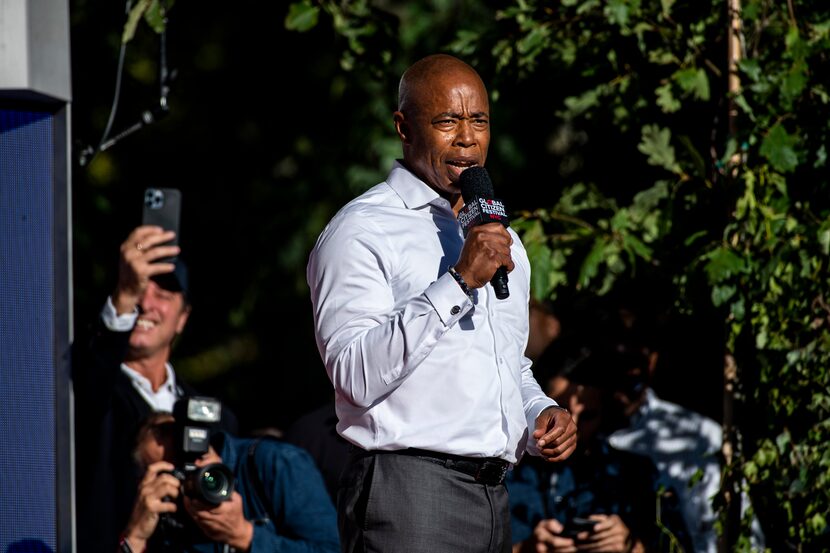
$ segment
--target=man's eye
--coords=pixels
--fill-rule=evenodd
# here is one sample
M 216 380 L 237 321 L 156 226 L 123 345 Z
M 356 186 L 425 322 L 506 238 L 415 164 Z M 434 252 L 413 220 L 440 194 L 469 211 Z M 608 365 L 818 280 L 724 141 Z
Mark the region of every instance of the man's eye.
M 485 119 L 475 119 L 473 122 L 474 125 L 479 128 L 485 128 L 489 125 L 489 121 Z
M 455 125 L 456 121 L 452 119 L 444 119 L 446 120 L 442 120 L 436 121 L 436 125 L 444 127 L 450 127 Z

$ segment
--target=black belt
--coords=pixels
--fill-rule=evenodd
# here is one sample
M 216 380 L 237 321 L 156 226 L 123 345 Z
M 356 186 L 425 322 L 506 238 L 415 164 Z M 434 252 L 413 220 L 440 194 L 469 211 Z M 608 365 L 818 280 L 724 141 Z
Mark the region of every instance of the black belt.
M 404 450 L 392 451 L 392 453 L 418 457 L 474 477 L 476 482 L 488 485 L 498 485 L 503 483 L 510 465 L 508 461 L 497 458 L 481 458 L 467 457 L 413 448 Z

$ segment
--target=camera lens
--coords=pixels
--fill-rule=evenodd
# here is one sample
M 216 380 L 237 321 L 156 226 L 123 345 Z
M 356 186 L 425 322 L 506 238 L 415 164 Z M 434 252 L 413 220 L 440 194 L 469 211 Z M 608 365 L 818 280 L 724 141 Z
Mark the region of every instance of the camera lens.
M 210 504 L 217 505 L 224 501 L 230 500 L 234 487 L 234 480 L 233 473 L 226 465 L 219 463 L 214 463 L 195 470 L 189 474 L 185 481 L 185 492 L 188 496 Z
M 221 493 L 223 489 L 227 490 L 227 480 L 221 472 L 215 471 L 206 471 L 202 476 L 202 485 L 203 489 L 210 493 Z

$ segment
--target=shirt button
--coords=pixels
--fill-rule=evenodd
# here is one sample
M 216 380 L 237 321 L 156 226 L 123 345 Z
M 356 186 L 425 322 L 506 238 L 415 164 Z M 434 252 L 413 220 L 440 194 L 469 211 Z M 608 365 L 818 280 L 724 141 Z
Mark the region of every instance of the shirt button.
M 460 314 L 461 309 L 460 307 L 456 305 L 451 308 L 451 314 L 453 315 L 457 315 L 459 312 Z

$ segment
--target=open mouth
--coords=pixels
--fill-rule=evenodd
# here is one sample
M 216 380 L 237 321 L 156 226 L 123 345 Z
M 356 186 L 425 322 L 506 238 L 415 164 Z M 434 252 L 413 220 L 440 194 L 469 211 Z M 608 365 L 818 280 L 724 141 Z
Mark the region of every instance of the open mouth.
M 477 161 L 470 159 L 455 159 L 453 160 L 449 160 L 446 162 L 448 166 L 451 177 L 454 177 L 454 180 L 458 178 L 463 171 L 471 167 L 478 165 Z
M 156 322 L 143 318 L 139 318 L 136 323 L 136 327 L 142 330 L 150 330 L 156 326 Z

